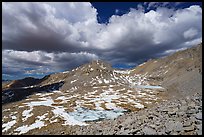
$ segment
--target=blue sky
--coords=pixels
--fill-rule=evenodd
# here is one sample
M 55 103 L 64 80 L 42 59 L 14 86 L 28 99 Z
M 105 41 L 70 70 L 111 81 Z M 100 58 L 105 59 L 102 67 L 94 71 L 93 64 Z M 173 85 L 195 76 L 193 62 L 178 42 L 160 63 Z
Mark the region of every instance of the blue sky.
M 145 12 L 147 12 L 151 10 L 155 10 L 157 7 L 158 6 L 153 6 L 149 8 L 148 7 L 148 3 L 140 2 L 108 2 L 108 4 L 107 6 L 107 2 L 92 2 L 92 5 L 97 9 L 98 15 L 98 20 L 100 23 L 104 23 L 108 22 L 109 19 L 112 15 L 116 14 L 121 16 L 122 15 L 126 13 L 132 8 L 138 9 L 138 5 L 142 5 L 144 8 Z M 200 5 L 202 8 L 202 2 L 167 2 L 165 6 L 166 7 L 170 8 L 181 9 L 186 8 L 192 5 Z
M 4 2 L 2 5 L 2 79 L 18 79 L 31 76 L 40 78 L 48 74 L 70 70 L 83 64 L 98 59 L 111 63 L 114 68 L 132 68 L 152 58 L 157 58 L 171 54 L 176 51 L 185 49 L 201 42 L 202 40 L 202 2 L 95 2 L 91 3 L 87 2 L 74 3 L 70 2 L 41 3 L 24 3 Z

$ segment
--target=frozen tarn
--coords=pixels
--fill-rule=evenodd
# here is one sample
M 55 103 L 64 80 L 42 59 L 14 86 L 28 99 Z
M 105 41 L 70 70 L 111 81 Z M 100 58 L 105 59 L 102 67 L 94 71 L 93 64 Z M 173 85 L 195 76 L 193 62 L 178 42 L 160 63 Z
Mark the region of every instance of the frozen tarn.
M 74 118 L 74 117 L 69 115 L 65 110 L 64 108 L 60 107 L 55 107 L 55 109 L 51 111 L 57 116 L 59 116 L 64 118 L 65 122 L 65 123 L 61 125 L 78 125 L 83 126 L 88 125 L 86 123 L 79 121 L 75 119 Z
M 10 121 L 6 123 L 2 124 L 2 128 L 5 128 L 1 131 L 4 132 L 11 128 L 16 122 L 17 117 L 16 116 L 12 116 L 12 121 Z
M 124 114 L 124 111 L 119 111 L 113 110 L 107 111 L 109 110 L 92 110 L 80 107 L 78 108 L 73 112 L 70 112 L 69 115 L 73 116 L 76 120 L 84 122 L 89 121 L 94 121 L 104 119 L 112 119 L 116 118 L 121 115 Z
M 45 98 L 44 100 L 46 101 L 36 101 L 35 103 L 35 101 L 27 103 L 23 103 L 26 104 L 31 107 L 38 106 L 49 106 L 55 108 L 51 111 L 57 116 L 61 116 L 60 117 L 64 118 L 65 122 L 65 125 L 86 125 L 86 124 L 73 119 L 73 117 L 69 116 L 65 110 L 64 110 L 63 106 L 52 106 L 53 103 L 54 105 L 54 101 L 50 98 Z M 23 128 L 29 128 L 24 130 L 26 130 L 26 131 L 30 130 L 34 128 L 36 124 L 32 125 L 31 124 L 31 128 L 30 126 L 26 126 Z M 44 126 L 41 124 L 44 124 L 40 121 L 37 123 L 41 126 Z M 22 128 L 18 129 L 18 130 L 22 130 L 20 129 Z
M 156 86 L 144 85 L 137 85 L 136 88 L 144 88 L 157 89 L 164 89 L 164 88 L 160 86 Z

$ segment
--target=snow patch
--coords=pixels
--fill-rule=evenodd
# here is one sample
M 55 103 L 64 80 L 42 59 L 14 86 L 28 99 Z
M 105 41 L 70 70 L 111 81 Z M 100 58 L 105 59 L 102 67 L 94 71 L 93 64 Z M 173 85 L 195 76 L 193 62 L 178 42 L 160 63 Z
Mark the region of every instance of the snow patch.
M 45 126 L 44 122 L 39 120 L 36 120 L 35 123 L 32 124 L 28 126 L 29 125 L 24 125 L 20 127 L 19 127 L 14 131 L 19 131 L 21 132 L 17 134 L 22 134 L 26 133 L 31 130 L 36 128 L 40 128 L 44 126 Z
M 101 85 L 102 82 L 103 81 L 99 79 L 98 81 Z
M 110 81 L 105 79 L 104 78 L 104 83 L 108 84 Z
M 30 107 L 38 106 L 42 106 L 40 105 L 45 106 L 52 106 L 50 105 L 54 103 L 54 102 L 51 97 L 49 98 L 44 98 L 42 99 L 46 101 L 35 101 L 24 103 L 22 104 L 25 104 Z
M 77 81 L 78 80 L 74 80 L 70 82 L 71 84 Z
M 69 71 L 65 71 L 61 73 L 64 73 L 62 74 L 69 73 Z
M 2 128 L 5 128 L 1 131 L 4 132 L 10 129 L 16 122 L 17 117 L 16 116 L 12 116 L 12 118 L 13 120 L 6 123 L 2 124 Z
M 107 68 L 102 65 L 99 66 L 103 69 L 105 69 Z
M 31 113 L 33 109 L 32 106 L 29 110 L 25 110 L 22 112 L 22 116 L 25 117 L 21 119 L 24 121 L 25 121 L 34 114 L 31 114 Z
M 147 63 L 145 62 L 141 64 L 138 66 L 142 66 Z
M 144 108 L 144 105 L 139 103 L 135 102 L 135 107 L 138 108 Z

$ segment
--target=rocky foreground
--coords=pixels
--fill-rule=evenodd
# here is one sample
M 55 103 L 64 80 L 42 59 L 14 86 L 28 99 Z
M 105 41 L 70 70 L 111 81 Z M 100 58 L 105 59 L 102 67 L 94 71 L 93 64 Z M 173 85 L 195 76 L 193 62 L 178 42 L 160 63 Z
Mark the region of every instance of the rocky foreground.
M 161 103 L 156 106 L 149 109 L 145 109 L 137 112 L 126 113 L 126 114 L 121 116 L 114 120 L 106 120 L 99 123 L 92 124 L 88 126 L 78 127 L 71 134 L 84 134 L 88 135 L 92 134 L 97 135 L 202 135 L 202 97 L 201 93 L 197 93 L 192 96 L 188 96 L 184 98 L 172 100 Z M 61 134 L 66 134 L 65 132 L 61 132 Z

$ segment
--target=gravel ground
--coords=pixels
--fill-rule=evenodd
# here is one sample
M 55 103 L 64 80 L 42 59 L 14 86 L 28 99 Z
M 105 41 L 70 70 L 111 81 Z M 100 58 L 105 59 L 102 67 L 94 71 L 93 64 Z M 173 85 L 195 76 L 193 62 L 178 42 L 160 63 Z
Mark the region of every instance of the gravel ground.
M 132 112 L 121 116 L 114 120 L 105 120 L 99 123 L 92 124 L 88 126 L 82 127 L 76 127 L 72 133 L 72 134 L 77 135 L 81 134 L 88 135 L 145 135 L 202 135 L 202 93 L 197 93 L 192 96 L 186 96 L 188 97 L 173 100 L 164 102 L 156 106 L 149 109 L 145 109 L 137 112 Z

